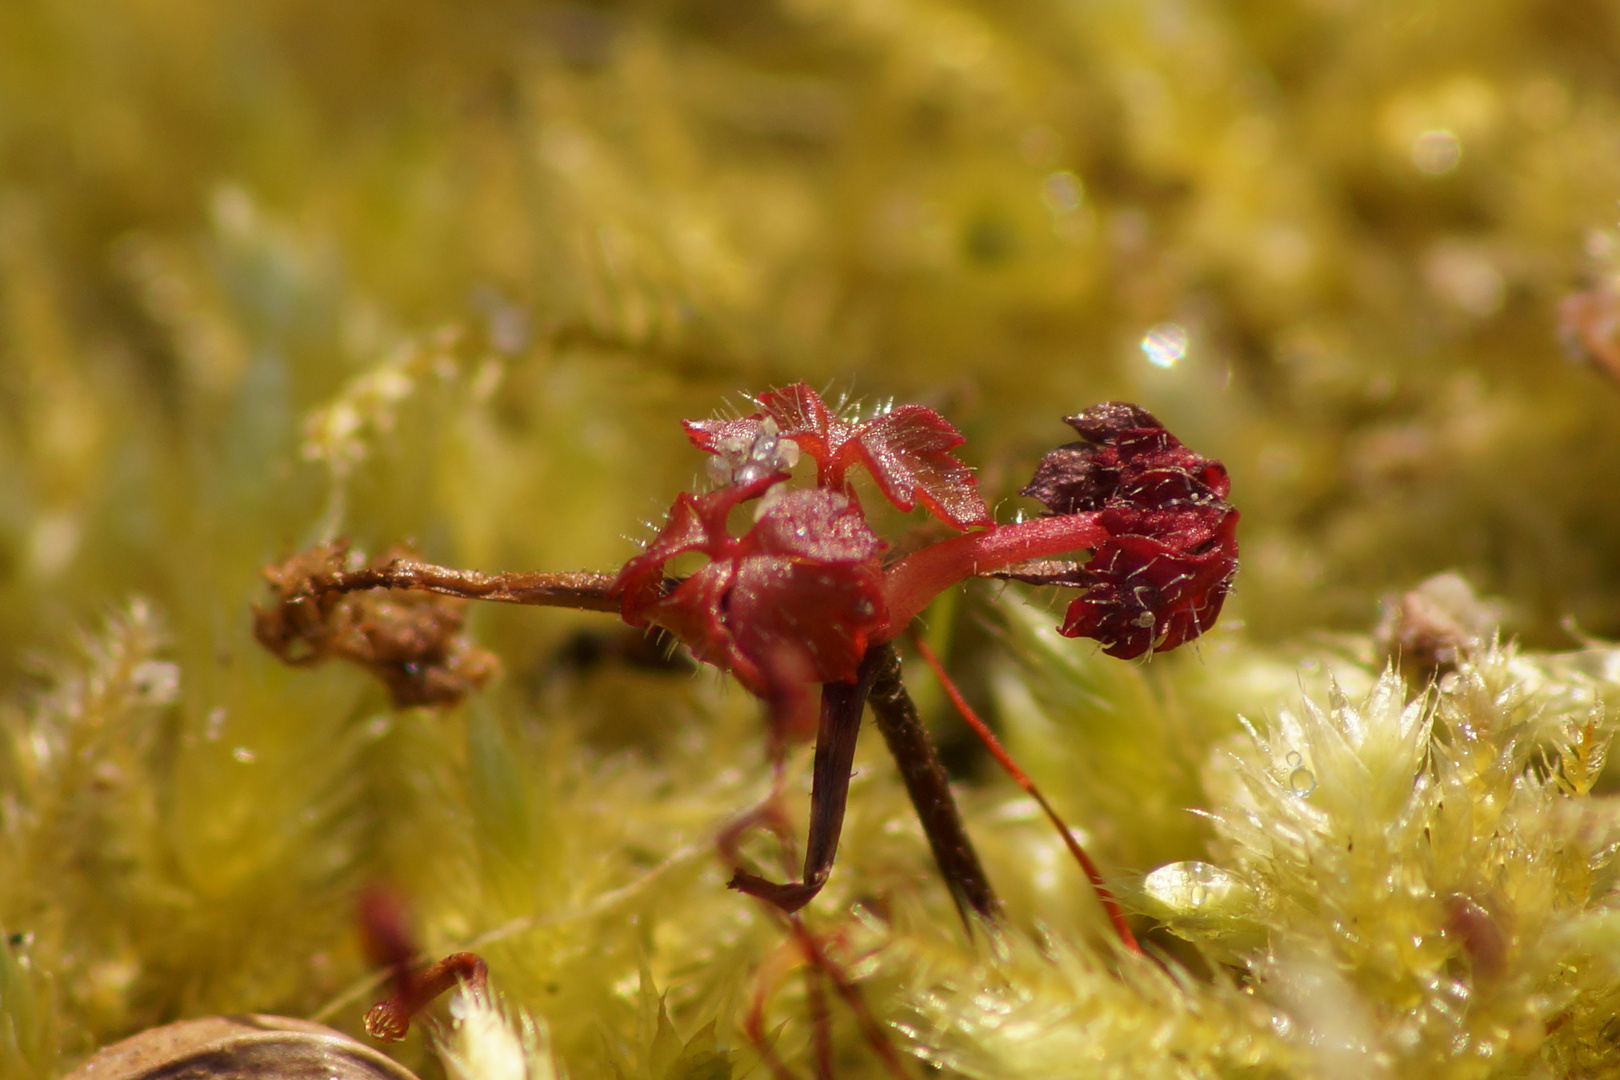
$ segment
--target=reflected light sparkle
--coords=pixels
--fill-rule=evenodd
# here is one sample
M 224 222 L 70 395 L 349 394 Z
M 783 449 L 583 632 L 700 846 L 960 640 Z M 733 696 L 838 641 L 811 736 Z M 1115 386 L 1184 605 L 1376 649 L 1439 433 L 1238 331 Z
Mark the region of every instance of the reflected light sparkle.
M 1171 369 L 1186 356 L 1190 338 L 1185 327 L 1178 323 L 1168 322 L 1153 326 L 1141 340 L 1140 347 L 1149 363 L 1163 369 Z

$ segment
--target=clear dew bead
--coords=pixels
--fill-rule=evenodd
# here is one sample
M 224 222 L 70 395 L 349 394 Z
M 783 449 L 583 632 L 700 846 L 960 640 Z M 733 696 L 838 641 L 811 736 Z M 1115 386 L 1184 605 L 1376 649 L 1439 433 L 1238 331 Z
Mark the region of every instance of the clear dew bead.
M 1242 913 L 1252 900 L 1252 891 L 1240 878 L 1214 865 L 1197 861 L 1185 861 L 1165 865 L 1149 873 L 1143 880 L 1143 891 L 1151 906 L 1159 909 L 1160 916 L 1174 920 L 1180 918 L 1201 921 L 1229 918 Z
M 1294 769 L 1289 775 L 1288 780 L 1289 786 L 1293 793 L 1302 798 L 1306 798 L 1314 792 L 1318 781 L 1312 771 L 1302 766 Z

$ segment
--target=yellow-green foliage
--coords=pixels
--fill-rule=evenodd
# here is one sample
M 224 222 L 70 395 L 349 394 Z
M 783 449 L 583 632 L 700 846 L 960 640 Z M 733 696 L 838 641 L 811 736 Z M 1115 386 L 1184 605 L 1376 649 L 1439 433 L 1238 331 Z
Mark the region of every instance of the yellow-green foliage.
M 901 1050 L 966 1077 L 1620 1075 L 1620 929 L 1607 746 L 1620 710 L 1620 652 L 1576 634 L 1620 637 L 1620 385 L 1559 355 L 1553 305 L 1589 273 L 1614 285 L 1620 188 L 1620 17 L 1606 0 L 1267 0 L 772 0 L 765 2 L 6 0 L 0 22 L 0 929 L 0 1077 L 55 1077 L 105 1041 L 178 1017 L 249 1009 L 315 1015 L 353 1031 L 375 991 L 352 926 L 357 890 L 386 881 L 408 898 L 424 950 L 478 949 L 502 1000 L 462 999 L 440 1063 L 416 1040 L 401 1055 L 428 1075 L 713 1078 L 769 1069 L 741 1027 L 756 1012 L 775 1057 L 807 1076 L 816 1057 L 813 985 L 783 924 L 726 888 L 715 837 L 771 788 L 757 706 L 722 679 L 570 664 L 567 636 L 609 619 L 512 608 L 472 612 L 470 631 L 506 668 L 486 695 L 447 713 L 394 712 L 358 671 L 283 669 L 250 640 L 261 565 L 338 533 L 370 553 L 408 539 L 435 562 L 488 569 L 614 568 L 702 469 L 676 424 L 780 382 L 935 405 L 970 437 L 964 452 L 1004 516 L 1038 456 L 1067 435 L 1058 418 L 1104 398 L 1133 398 L 1231 471 L 1245 565 L 1221 627 L 1189 650 L 1130 666 L 1058 637 L 1020 591 L 980 587 L 934 612 L 929 633 L 1138 913 L 1168 969 L 1119 954 L 1094 899 L 1033 806 L 956 745 L 967 821 L 1010 914 L 1000 938 L 964 935 L 881 745 L 864 740 L 837 870 L 806 920 Z M 1482 642 L 1432 688 L 1398 681 L 1368 637 L 1381 599 L 1449 569 L 1503 602 L 1502 645 Z M 883 1075 L 856 1016 L 823 984 L 838 1076 Z M 807 753 L 789 761 L 791 820 L 804 821 Z M 1148 362 L 1148 335 L 1187 348 Z M 917 695 L 947 723 L 925 675 Z

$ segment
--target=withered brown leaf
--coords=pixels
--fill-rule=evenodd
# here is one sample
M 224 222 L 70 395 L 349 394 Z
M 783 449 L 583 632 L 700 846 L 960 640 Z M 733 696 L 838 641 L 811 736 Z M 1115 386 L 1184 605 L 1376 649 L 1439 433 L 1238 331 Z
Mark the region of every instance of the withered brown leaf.
M 271 588 L 275 602 L 254 609 L 254 636 L 283 662 L 311 666 L 334 656 L 365 668 L 385 684 L 395 707 L 452 704 L 484 685 L 500 669 L 497 657 L 463 637 L 466 601 L 434 593 L 393 589 L 348 592 L 343 582 L 357 574 L 378 573 L 413 554 L 408 549 L 393 547 L 367 563 L 353 566 L 347 540 L 315 546 L 261 571 Z

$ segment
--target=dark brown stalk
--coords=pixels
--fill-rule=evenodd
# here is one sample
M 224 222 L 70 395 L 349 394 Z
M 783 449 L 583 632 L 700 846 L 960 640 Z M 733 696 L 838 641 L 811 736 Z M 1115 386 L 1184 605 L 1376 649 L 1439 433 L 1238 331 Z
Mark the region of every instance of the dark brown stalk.
M 997 737 L 965 700 L 937 657 L 920 634 L 912 633 L 912 644 L 936 677 L 960 715 L 978 736 L 994 758 L 1019 786 L 1036 801 L 1091 884 L 1120 941 L 1129 951 L 1140 955 L 1142 950 L 1129 925 L 1126 915 L 1106 883 L 1100 871 L 1044 794 L 1004 748 Z
M 938 754 L 902 681 L 900 659 L 892 645 L 885 643 L 870 650 L 867 663 L 878 658 L 869 700 L 879 729 L 897 765 L 940 870 L 968 930 L 973 928 L 972 912 L 991 924 L 1000 921 L 1002 910 L 967 833 Z
M 798 910 L 821 890 L 832 868 L 844 820 L 853 758 L 865 703 L 883 660 L 878 649 L 871 649 L 862 661 L 855 683 L 823 683 L 820 719 L 815 748 L 811 802 L 811 815 L 801 882 L 776 883 L 739 869 L 729 883 L 730 887 L 768 901 L 788 914 Z

